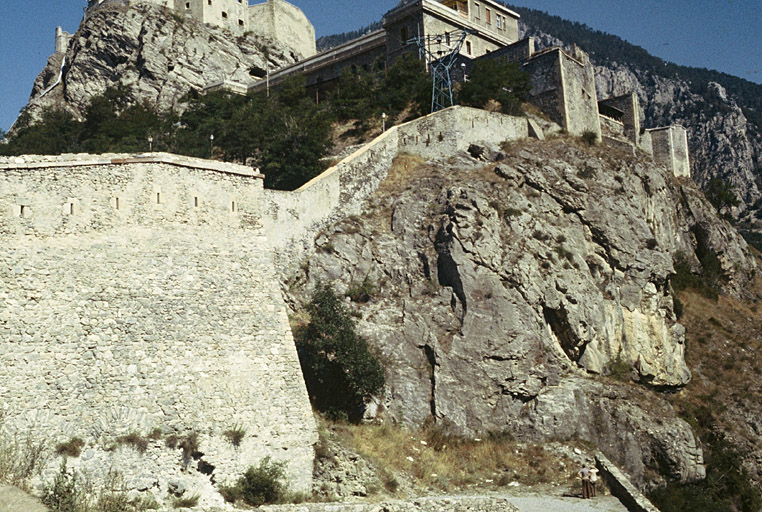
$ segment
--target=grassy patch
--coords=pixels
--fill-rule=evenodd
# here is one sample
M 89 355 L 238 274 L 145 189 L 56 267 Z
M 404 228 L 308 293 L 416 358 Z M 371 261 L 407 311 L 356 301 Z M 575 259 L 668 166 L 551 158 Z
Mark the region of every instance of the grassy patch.
M 227 430 L 223 433 L 223 437 L 235 447 L 240 447 L 241 443 L 245 437 L 246 431 L 241 425 L 236 425 L 232 428 Z
M 0 437 L 0 481 L 29 491 L 29 483 L 30 479 L 40 474 L 45 465 L 47 459 L 46 455 L 47 449 L 45 443 L 33 441 L 31 436 L 24 439 Z M 0 414 L 0 421 L 3 415 Z
M 148 447 L 149 442 L 148 438 L 137 432 L 132 432 L 126 435 L 121 436 L 116 439 L 116 444 L 122 446 L 127 446 L 131 447 L 141 454 L 145 453 Z
M 515 481 L 525 485 L 534 485 L 544 483 L 573 483 L 572 460 L 557 456 L 537 445 L 515 442 L 509 434 L 486 435 L 483 439 L 472 440 L 450 435 L 440 428 L 432 426 L 416 431 L 409 431 L 403 428 L 389 425 L 361 425 L 331 424 L 330 428 L 344 443 L 369 460 L 377 467 L 382 485 L 392 494 L 399 488 L 398 474 L 403 471 L 405 480 L 420 488 L 433 488 L 448 492 L 464 489 L 476 485 L 498 489 Z
M 191 495 L 191 496 L 175 498 L 173 500 L 173 508 L 191 508 L 197 506 L 199 501 L 199 495 Z
M 353 280 L 350 284 L 345 295 L 350 298 L 353 302 L 360 303 L 368 303 L 377 291 L 377 285 L 366 275 L 362 282 L 357 282 Z

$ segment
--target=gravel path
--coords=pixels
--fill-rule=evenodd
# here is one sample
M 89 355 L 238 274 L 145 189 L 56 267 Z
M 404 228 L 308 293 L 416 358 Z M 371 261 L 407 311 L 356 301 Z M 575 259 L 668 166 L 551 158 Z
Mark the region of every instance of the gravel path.
M 537 496 L 532 496 L 509 498 L 509 501 L 522 512 L 627 512 L 627 509 L 615 497 L 609 496 L 600 496 L 592 499 L 586 500 L 574 497 L 552 497 L 539 495 Z
M 47 512 L 47 509 L 37 500 L 15 487 L 11 487 L 0 484 L 0 512 Z

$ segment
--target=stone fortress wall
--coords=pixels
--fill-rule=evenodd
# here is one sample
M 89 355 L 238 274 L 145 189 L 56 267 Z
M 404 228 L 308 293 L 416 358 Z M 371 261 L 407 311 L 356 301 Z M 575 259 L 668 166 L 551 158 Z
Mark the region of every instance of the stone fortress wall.
M 95 156 L 19 157 L 0 159 L 0 297 L 4 306 L 0 314 L 0 407 L 3 435 L 30 435 L 53 445 L 78 437 L 88 443 L 82 456 L 70 462 L 98 480 L 115 467 L 124 474 L 129 489 L 155 492 L 160 499 L 167 496 L 168 482 L 180 481 L 191 491 L 210 487 L 210 474 L 218 484 L 232 480 L 266 456 L 285 461 L 291 487 L 309 491 L 317 434 L 268 242 L 261 225 L 262 176 L 246 167 L 152 153 L 145 157 Z M 127 447 L 114 448 L 119 437 L 135 432 L 146 435 L 159 428 L 163 436 L 197 434 L 200 442 L 193 459 L 184 462 L 181 449 L 165 447 L 164 438 L 152 442 L 144 456 Z M 238 449 L 224 438 L 224 431 L 239 427 L 247 432 Z M 60 462 L 52 459 L 44 478 L 50 482 Z
M 229 481 L 266 456 L 288 462 L 289 485 L 298 490 L 309 490 L 317 434 L 277 277 L 313 251 L 315 234 L 330 222 L 361 212 L 362 202 L 374 193 L 401 152 L 433 159 L 467 150 L 471 143 L 497 144 L 543 134 L 534 121 L 466 107 L 453 107 L 390 129 L 295 192 L 263 190 L 261 174 L 247 167 L 164 154 L 27 156 L 0 159 L 0 232 L 5 242 L 0 251 L 0 298 L 6 306 L 0 313 L 0 391 L 3 434 L 29 434 L 56 444 L 79 436 L 87 442 L 85 453 L 71 464 L 98 478 L 116 466 L 124 472 L 128 489 L 166 496 L 169 487 L 178 484 L 216 496 L 210 474 L 218 484 Z M 199 433 L 200 445 L 186 472 L 180 449 L 167 448 L 161 439 L 151 443 L 145 456 L 127 447 L 113 448 L 119 437 L 134 432 L 149 434 L 157 428 L 165 435 Z M 247 431 L 240 449 L 224 440 L 224 432 L 237 426 Z M 45 476 L 50 482 L 59 464 L 52 460 Z

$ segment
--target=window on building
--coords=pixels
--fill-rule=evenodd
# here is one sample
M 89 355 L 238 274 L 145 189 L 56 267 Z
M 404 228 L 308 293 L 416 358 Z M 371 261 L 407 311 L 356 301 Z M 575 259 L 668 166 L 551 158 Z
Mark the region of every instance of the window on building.
M 448 45 L 448 47 L 451 43 L 451 36 L 449 32 L 446 32 L 445 37 L 446 35 L 446 45 Z
M 238 22 L 239 26 L 244 26 L 244 21 L 241 19 L 239 19 Z
M 498 29 L 502 29 L 501 16 L 497 15 L 496 18 L 496 26 Z
M 186 2 L 185 7 L 187 8 L 185 9 L 190 9 L 190 2 Z
M 472 51 L 472 46 L 470 41 L 466 41 L 466 53 L 469 55 L 471 55 Z
M 406 26 L 401 28 L 400 32 L 401 42 L 403 45 L 407 44 L 409 37 L 408 27 Z
M 485 8 L 485 12 L 486 22 L 487 24 L 491 24 L 491 11 L 489 8 Z
M 481 13 L 480 4 L 476 3 L 474 5 L 474 13 L 475 19 L 480 19 Z
M 222 14 L 222 18 L 227 19 L 228 17 L 228 13 L 223 11 L 221 14 Z
M 208 5 L 211 6 L 212 4 L 212 0 L 208 0 Z

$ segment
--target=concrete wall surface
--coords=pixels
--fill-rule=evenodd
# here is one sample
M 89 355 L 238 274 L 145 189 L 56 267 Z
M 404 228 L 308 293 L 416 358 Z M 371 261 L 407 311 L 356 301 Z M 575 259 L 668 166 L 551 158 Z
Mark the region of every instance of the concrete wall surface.
M 231 173 L 155 161 L 150 158 L 108 157 L 103 165 L 92 165 L 93 156 L 0 158 L 0 303 L 0 392 L 3 435 L 17 434 L 47 441 L 50 447 L 78 436 L 87 443 L 82 455 L 69 463 L 97 481 L 118 467 L 129 490 L 152 492 L 165 499 L 169 481 L 184 481 L 191 493 L 211 486 L 210 475 L 218 483 L 230 481 L 266 456 L 285 461 L 291 487 L 309 491 L 317 433 L 267 239 L 261 227 L 261 176 L 241 166 L 230 166 Z M 186 436 L 195 433 L 200 441 L 192 459 L 183 461 L 182 449 L 165 445 L 167 435 Z M 145 436 L 156 430 L 159 434 L 143 455 L 118 440 L 131 432 Z M 223 432 L 238 427 L 246 431 L 241 447 L 233 447 Z M 50 482 L 61 461 L 52 458 L 44 476 Z

